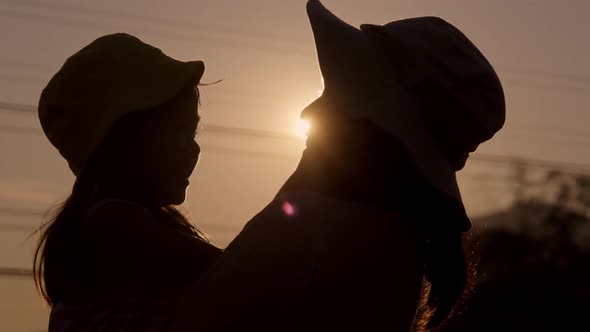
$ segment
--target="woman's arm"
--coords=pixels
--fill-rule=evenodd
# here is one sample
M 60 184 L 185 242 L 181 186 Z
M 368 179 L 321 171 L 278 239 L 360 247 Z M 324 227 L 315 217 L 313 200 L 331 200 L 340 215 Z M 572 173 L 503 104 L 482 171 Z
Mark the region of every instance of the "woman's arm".
M 278 331 L 325 330 L 385 330 L 408 331 L 412 324 L 421 290 L 422 274 L 416 250 L 416 235 L 412 226 L 388 212 L 361 205 L 334 200 L 321 195 L 304 193 L 288 193 L 277 198 L 249 222 L 244 229 L 210 268 L 185 291 L 169 327 L 164 331 Z

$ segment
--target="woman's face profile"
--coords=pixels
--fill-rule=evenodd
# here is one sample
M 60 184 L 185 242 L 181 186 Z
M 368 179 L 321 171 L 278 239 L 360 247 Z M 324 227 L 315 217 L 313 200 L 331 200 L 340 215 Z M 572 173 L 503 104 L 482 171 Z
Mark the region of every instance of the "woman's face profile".
M 198 161 L 201 149 L 195 140 L 196 130 L 199 122 L 198 109 L 198 98 L 197 91 L 192 88 L 188 88 L 173 99 L 154 109 L 146 112 L 133 137 L 129 137 L 130 144 L 126 150 L 125 162 L 123 175 L 130 177 L 125 181 L 135 188 L 136 193 L 145 201 L 151 205 L 163 206 L 172 204 L 177 205 L 183 203 L 186 197 L 186 190 L 189 184 L 189 179 Z

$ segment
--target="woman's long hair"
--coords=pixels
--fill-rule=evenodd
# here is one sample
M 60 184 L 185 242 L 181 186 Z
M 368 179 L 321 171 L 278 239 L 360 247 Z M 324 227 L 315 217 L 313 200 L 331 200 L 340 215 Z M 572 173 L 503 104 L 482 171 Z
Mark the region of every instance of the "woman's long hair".
M 397 156 L 395 163 L 397 170 L 392 176 L 390 185 L 398 188 L 404 195 L 396 194 L 384 204 L 407 216 L 410 221 L 418 226 L 419 234 L 419 256 L 422 260 L 425 285 L 420 306 L 418 310 L 417 329 L 423 331 L 427 331 L 440 325 L 452 314 L 456 305 L 463 297 L 468 277 L 467 261 L 463 246 L 463 234 L 458 226 L 464 222 L 466 217 L 463 208 L 455 199 L 438 191 L 419 174 L 405 147 L 399 143 L 390 142 L 389 146 L 396 146 Z
M 464 222 L 466 216 L 462 207 L 455 199 L 438 191 L 419 174 L 405 147 L 399 142 L 392 140 L 387 145 L 393 148 L 395 159 L 394 163 L 397 170 L 392 175 L 390 186 L 397 188 L 403 195 L 395 194 L 384 204 L 407 216 L 410 221 L 418 226 L 419 234 L 419 255 L 422 259 L 425 283 L 417 323 L 418 330 L 427 331 L 438 326 L 452 314 L 456 305 L 463 297 L 468 276 L 467 261 L 463 246 L 463 234 L 458 227 Z M 386 142 L 384 138 L 380 141 Z
M 33 261 L 33 268 L 34 280 L 39 293 L 49 305 L 70 300 L 76 295 L 76 289 L 87 288 L 91 275 L 87 269 L 82 249 L 85 239 L 81 238 L 80 225 L 86 211 L 97 199 L 98 182 L 104 172 L 106 159 L 112 158 L 111 151 L 116 148 L 117 141 L 122 133 L 135 123 L 137 119 L 142 117 L 142 113 L 151 111 L 147 110 L 130 114 L 117 122 L 77 177 L 69 197 L 55 209 L 55 214 L 36 231 L 40 236 L 36 248 Z M 180 208 L 171 205 L 158 208 L 151 208 L 150 211 L 157 219 L 165 221 L 180 231 L 208 242 L 207 238 L 200 230 L 191 223 Z
M 424 267 L 424 276 L 427 281 L 417 323 L 418 330 L 428 330 L 438 326 L 450 316 L 457 304 L 462 298 L 464 294 L 468 277 L 467 261 L 463 248 L 463 234 L 456 228 L 450 225 L 454 222 L 453 218 L 461 218 L 460 212 L 452 211 L 449 207 L 458 203 L 439 197 L 430 202 L 438 202 L 429 207 L 430 211 L 440 213 L 439 217 L 432 215 L 421 224 L 422 232 Z
M 428 282 L 425 293 L 425 297 L 419 310 L 421 316 L 418 321 L 417 330 L 430 330 L 441 325 L 453 312 L 457 305 L 464 297 L 468 280 L 472 271 L 472 263 L 468 262 L 463 247 L 463 234 L 456 225 L 463 223 L 466 217 L 463 207 L 453 198 L 438 192 L 429 186 L 423 191 L 430 196 L 431 208 L 423 212 L 421 217 L 424 221 L 422 225 L 424 237 L 425 277 Z M 426 123 L 443 152 L 447 152 L 452 143 L 447 143 L 448 128 L 441 130 L 439 120 L 443 117 L 452 117 L 457 121 L 463 121 L 471 115 L 464 110 L 464 106 L 437 81 L 426 81 L 409 88 L 415 96 L 421 107 L 421 114 L 426 118 Z

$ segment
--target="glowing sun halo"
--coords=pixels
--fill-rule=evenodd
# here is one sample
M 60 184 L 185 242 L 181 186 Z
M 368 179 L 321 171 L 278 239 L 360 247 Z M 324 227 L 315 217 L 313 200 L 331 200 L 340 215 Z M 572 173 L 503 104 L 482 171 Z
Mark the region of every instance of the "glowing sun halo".
M 300 119 L 299 119 L 297 123 L 296 133 L 298 137 L 305 138 L 308 136 L 311 128 L 311 124 L 308 120 Z

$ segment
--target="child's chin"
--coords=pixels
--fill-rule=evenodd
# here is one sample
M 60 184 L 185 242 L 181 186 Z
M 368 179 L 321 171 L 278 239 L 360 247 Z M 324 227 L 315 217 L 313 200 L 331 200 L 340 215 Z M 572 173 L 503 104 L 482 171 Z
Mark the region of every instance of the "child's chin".
M 179 205 L 183 204 L 186 199 L 186 189 L 188 188 L 184 187 L 186 188 L 179 188 L 173 192 L 171 193 L 166 197 L 162 199 L 161 205 L 165 206 L 170 205 Z
M 170 204 L 173 205 L 180 205 L 184 203 L 186 199 L 186 195 L 184 191 L 183 193 L 178 195 L 178 197 L 175 197 L 173 200 L 172 199 Z

